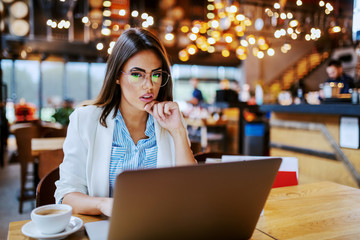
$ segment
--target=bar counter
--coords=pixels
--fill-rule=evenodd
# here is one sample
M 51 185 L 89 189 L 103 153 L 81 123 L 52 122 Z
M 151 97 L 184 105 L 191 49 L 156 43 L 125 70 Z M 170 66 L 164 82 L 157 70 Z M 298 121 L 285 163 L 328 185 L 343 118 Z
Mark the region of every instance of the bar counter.
M 320 181 L 330 181 L 354 187 L 360 187 L 360 150 L 355 148 L 340 147 L 340 123 L 341 117 L 353 117 L 358 120 L 360 116 L 360 105 L 348 103 L 327 103 L 325 104 L 316 105 L 304 104 L 283 106 L 281 105 L 262 105 L 259 109 L 263 112 L 271 112 L 270 123 L 270 156 L 291 156 L 299 158 L 299 183 L 310 183 Z
M 332 104 L 328 104 L 312 105 L 308 104 L 290 105 L 285 106 L 276 104 L 272 105 L 260 105 L 260 111 L 267 112 L 290 113 L 295 113 L 318 114 L 341 115 L 360 116 L 360 105 L 358 104 L 342 103 L 344 104 Z

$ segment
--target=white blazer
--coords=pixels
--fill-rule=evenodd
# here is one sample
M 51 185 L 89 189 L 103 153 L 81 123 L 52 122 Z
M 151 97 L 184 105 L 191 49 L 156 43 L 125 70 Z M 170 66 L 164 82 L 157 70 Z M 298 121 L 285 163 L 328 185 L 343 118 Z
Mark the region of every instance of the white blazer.
M 70 115 L 70 123 L 68 127 L 67 134 L 63 147 L 64 154 L 64 158 L 63 162 L 60 166 L 60 180 L 56 181 L 56 187 L 55 196 L 57 204 L 67 193 L 76 192 L 80 192 L 90 196 L 105 197 L 109 197 L 109 169 L 115 119 L 113 118 L 114 110 L 106 117 L 107 128 L 99 123 L 100 116 L 103 109 L 96 106 L 92 105 L 78 108 Z M 158 148 L 157 157 L 157 167 L 166 167 L 175 166 L 175 148 L 173 140 L 169 132 L 161 127 L 154 118 L 155 133 Z

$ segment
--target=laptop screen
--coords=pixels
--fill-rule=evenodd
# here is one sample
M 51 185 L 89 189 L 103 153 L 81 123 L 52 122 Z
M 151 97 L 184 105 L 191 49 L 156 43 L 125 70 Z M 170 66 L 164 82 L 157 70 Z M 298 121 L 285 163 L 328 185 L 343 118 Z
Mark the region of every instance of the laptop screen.
M 110 220 L 110 226 L 108 239 L 237 239 L 247 239 L 251 237 L 275 178 L 281 162 L 281 158 L 267 158 L 262 160 L 220 163 L 130 171 L 122 172 L 116 179 L 113 211 Z

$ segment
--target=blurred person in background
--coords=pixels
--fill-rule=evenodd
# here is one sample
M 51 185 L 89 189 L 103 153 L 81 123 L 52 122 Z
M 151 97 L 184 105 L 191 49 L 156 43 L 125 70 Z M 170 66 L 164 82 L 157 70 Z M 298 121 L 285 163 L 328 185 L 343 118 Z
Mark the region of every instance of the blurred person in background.
M 326 71 L 329 78 L 325 81 L 329 83 L 334 82 L 336 85 L 340 83 L 344 86 L 340 89 L 340 93 L 349 93 L 349 89 L 354 88 L 355 86 L 354 79 L 348 75 L 343 72 L 343 68 L 341 62 L 342 61 L 335 60 L 331 60 L 328 64 Z
M 216 91 L 215 103 L 216 102 L 220 102 L 235 103 L 239 102 L 238 95 L 238 93 L 234 90 L 230 88 L 230 81 L 227 79 L 222 79 L 219 84 L 220 89 Z
M 191 84 L 193 88 L 192 97 L 191 99 L 187 101 L 189 103 L 195 106 L 198 105 L 199 105 L 204 102 L 204 99 L 202 93 L 198 88 L 199 80 L 196 78 L 191 78 L 190 80 L 190 84 Z

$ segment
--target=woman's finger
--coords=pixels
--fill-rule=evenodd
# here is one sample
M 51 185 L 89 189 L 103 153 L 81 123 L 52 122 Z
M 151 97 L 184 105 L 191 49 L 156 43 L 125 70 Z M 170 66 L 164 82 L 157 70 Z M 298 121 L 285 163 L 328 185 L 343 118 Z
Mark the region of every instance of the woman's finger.
M 149 103 L 144 106 L 144 110 L 150 114 L 154 115 L 153 114 L 153 107 L 157 102 L 155 101 L 153 101 Z
M 152 113 L 151 113 L 155 119 L 158 119 L 157 107 L 155 103 L 152 107 Z
M 164 107 L 165 103 L 163 102 L 159 102 L 161 103 L 156 104 L 157 108 L 157 110 L 159 117 L 163 120 L 167 119 L 166 118 L 165 114 L 164 113 Z
M 164 109 L 164 113 L 168 115 L 171 115 L 170 106 L 171 108 L 171 103 L 167 102 L 166 104 L 165 102 Z

